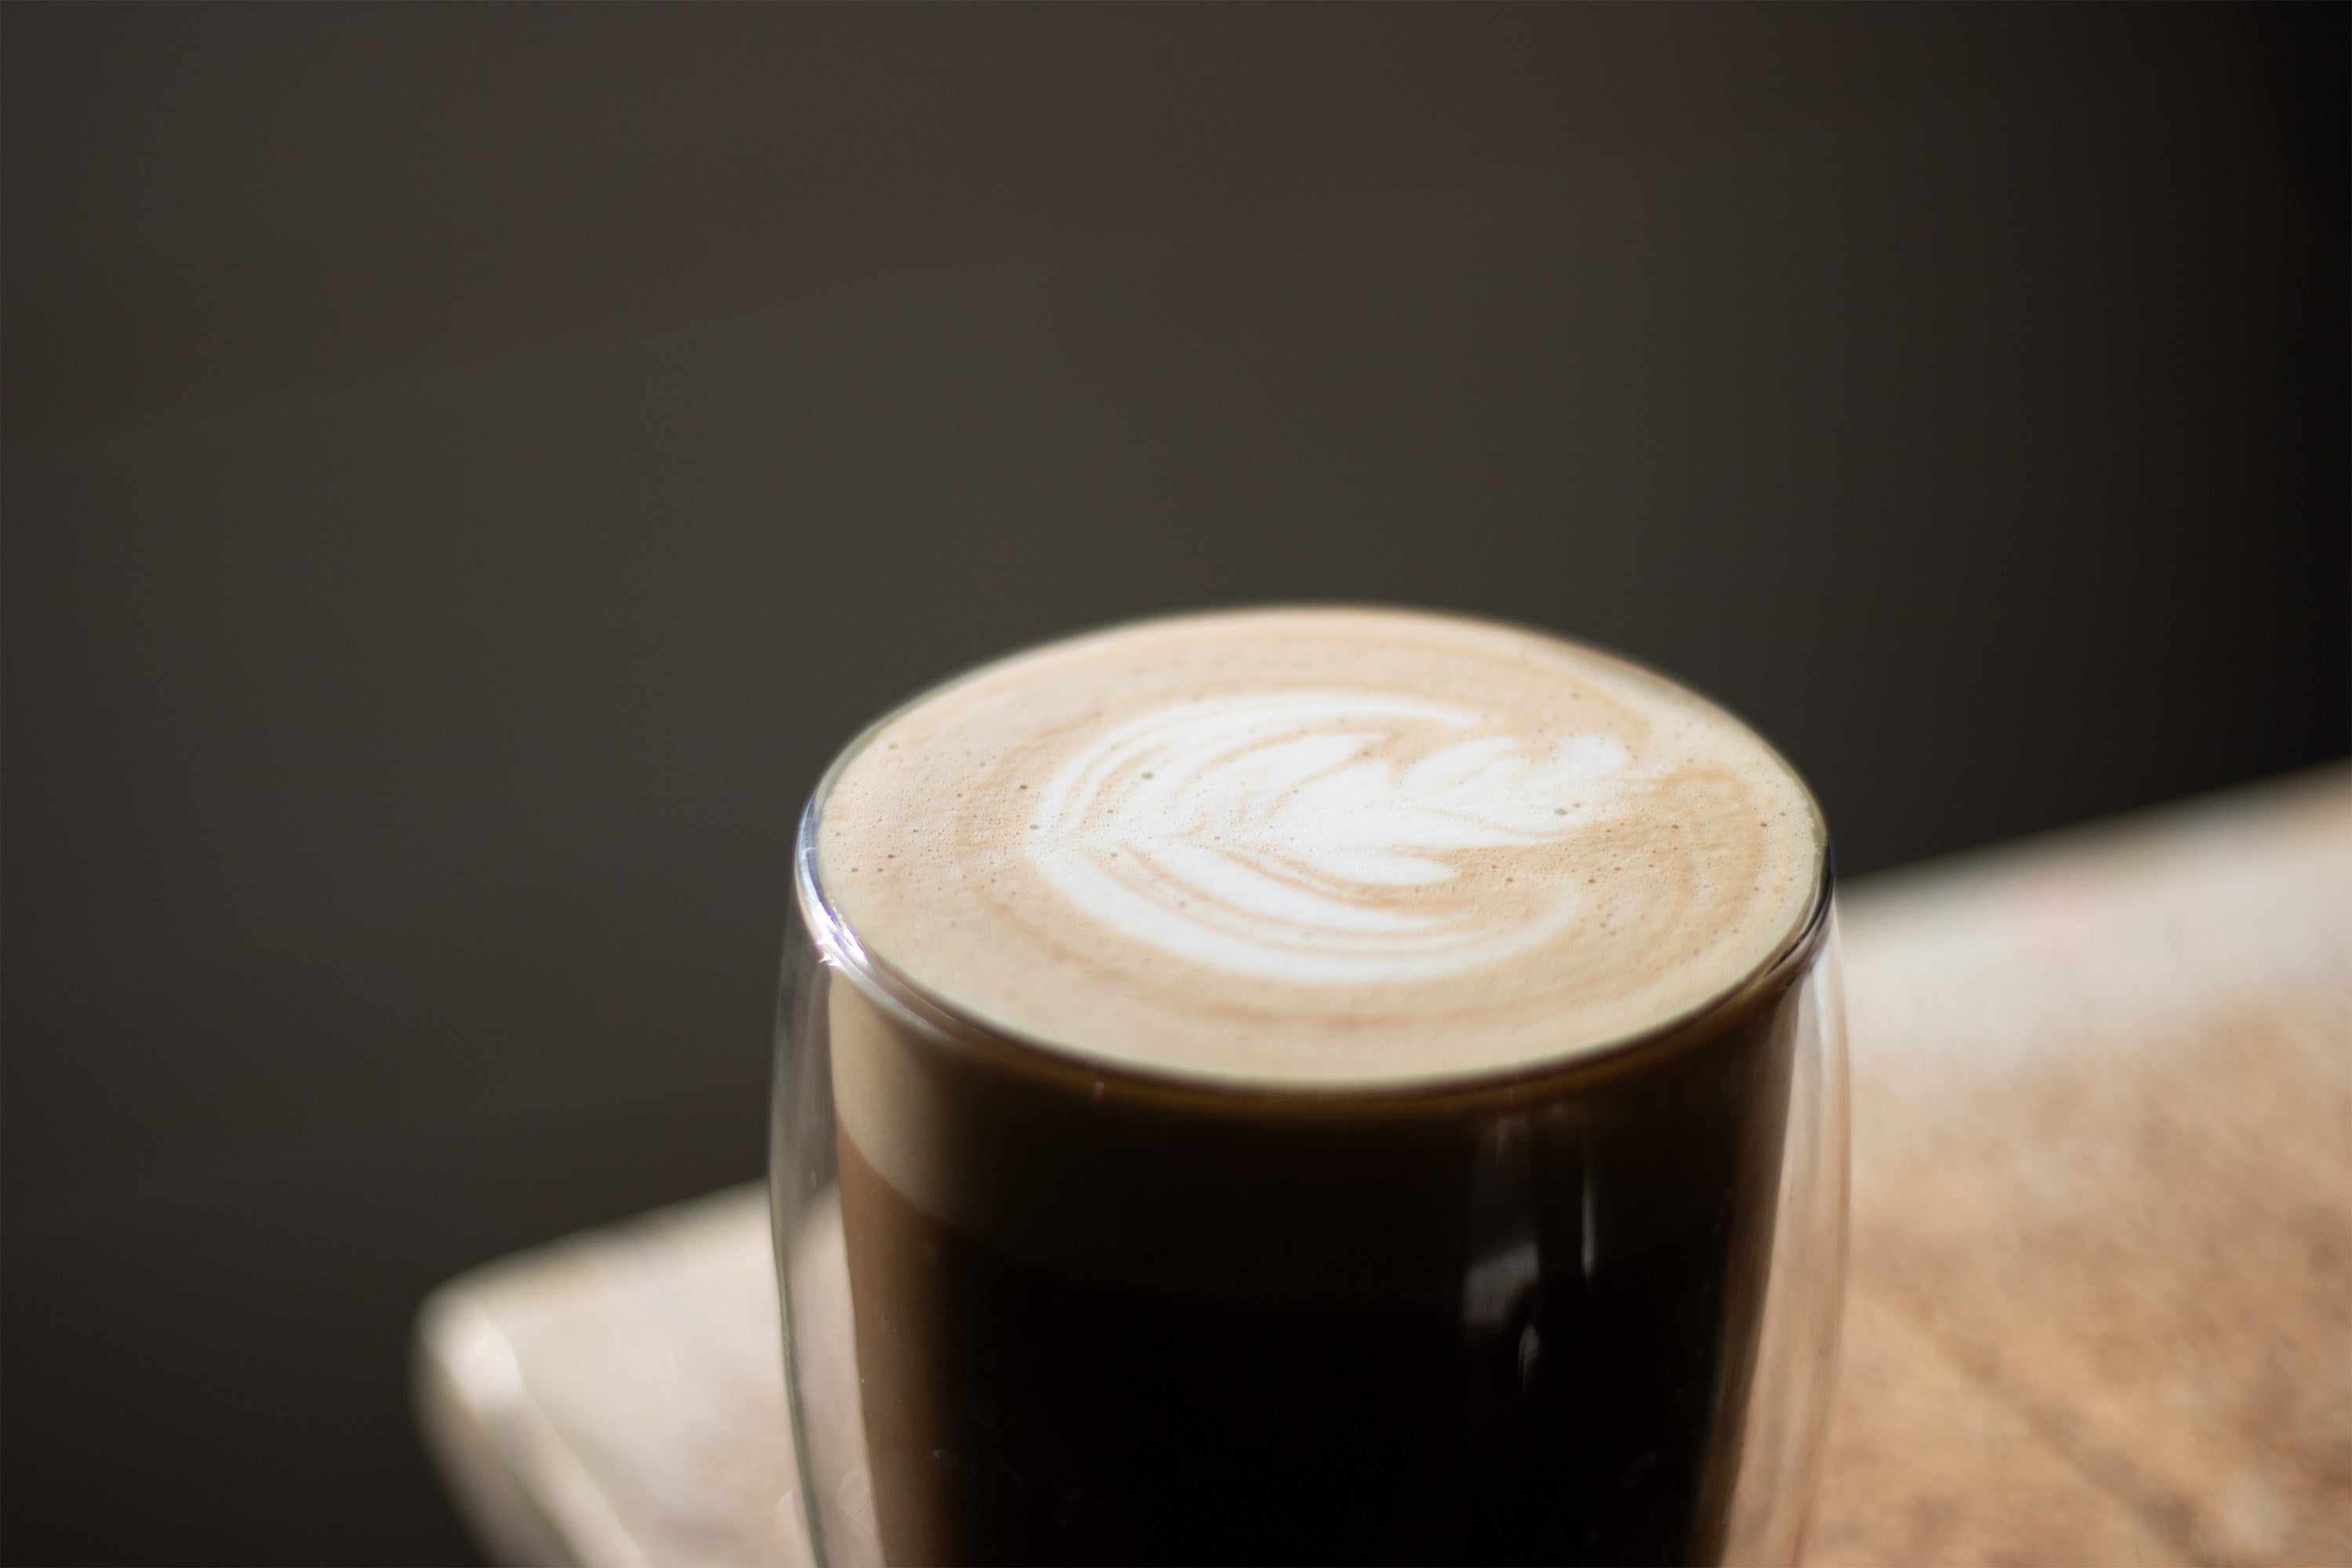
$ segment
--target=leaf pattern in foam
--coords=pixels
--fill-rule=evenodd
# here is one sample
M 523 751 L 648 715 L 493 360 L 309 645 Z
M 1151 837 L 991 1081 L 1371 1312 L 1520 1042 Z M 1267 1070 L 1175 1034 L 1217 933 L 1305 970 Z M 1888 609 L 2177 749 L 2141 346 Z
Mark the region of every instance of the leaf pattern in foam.
M 1456 972 L 1507 955 L 1558 930 L 1576 910 L 1572 879 L 1538 899 L 1476 900 L 1460 886 L 1470 852 L 1553 844 L 1612 814 L 1636 770 L 1622 742 L 1603 733 L 1573 734 L 1544 749 L 1470 710 L 1380 693 L 1307 692 L 1172 708 L 1114 729 L 1071 759 L 1044 793 L 1041 830 L 1028 839 L 1032 859 L 1062 895 L 1109 927 L 1193 961 L 1271 978 L 1327 983 Z

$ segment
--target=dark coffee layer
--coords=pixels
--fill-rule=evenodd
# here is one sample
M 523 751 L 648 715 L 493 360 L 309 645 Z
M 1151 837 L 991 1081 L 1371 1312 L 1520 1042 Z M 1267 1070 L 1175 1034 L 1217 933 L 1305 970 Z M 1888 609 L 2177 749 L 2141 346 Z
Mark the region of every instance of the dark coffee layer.
M 914 1043 L 908 1086 L 935 1104 L 971 1105 L 979 1128 L 942 1116 L 941 1167 L 968 1178 L 954 1224 L 920 1206 L 841 1129 L 841 1186 L 866 1434 L 883 1547 L 893 1563 L 1318 1562 L 1659 1563 L 1706 1559 L 1722 1527 L 1770 1237 L 1797 1003 L 1778 990 L 1626 1071 L 1578 1074 L 1482 1105 L 1401 1102 L 1345 1114 L 1124 1100 L 993 1068 L 958 1046 Z M 835 995 L 835 1020 L 869 1004 Z

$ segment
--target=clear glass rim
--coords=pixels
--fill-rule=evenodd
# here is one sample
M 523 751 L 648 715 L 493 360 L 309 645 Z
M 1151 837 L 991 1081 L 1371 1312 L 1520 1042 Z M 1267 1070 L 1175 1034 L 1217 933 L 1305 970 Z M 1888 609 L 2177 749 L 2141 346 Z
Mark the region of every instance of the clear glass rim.
M 824 893 L 816 868 L 817 826 L 828 796 L 847 766 L 882 730 L 905 713 L 967 679 L 1034 650 L 1096 633 L 1219 612 L 1211 608 L 1133 618 L 1045 638 L 960 670 L 896 705 L 863 727 L 831 762 L 801 813 L 793 855 L 793 895 L 800 917 L 823 961 L 850 979 L 867 998 L 940 1044 L 1093 1089 L 1110 1088 L 1149 1098 L 1297 1108 L 1320 1102 L 1338 1108 L 1516 1097 L 1534 1086 L 1613 1076 L 1647 1063 L 1657 1047 L 1678 1049 L 1706 1040 L 1813 961 L 1828 937 L 1835 891 L 1834 852 L 1820 806 L 1801 773 L 1743 720 L 1742 727 L 1770 752 L 1803 793 L 1822 837 L 1821 872 L 1812 903 L 1790 937 L 1754 970 L 1711 996 L 1642 1029 L 1555 1056 L 1471 1072 L 1390 1080 L 1240 1080 L 1105 1058 L 986 1019 L 921 985 L 869 950 Z M 1514 630 L 1604 655 L 1691 691 L 1696 689 L 1609 649 L 1507 621 L 1402 605 L 1310 603 L 1220 607 L 1227 610 L 1367 609 L 1436 616 Z

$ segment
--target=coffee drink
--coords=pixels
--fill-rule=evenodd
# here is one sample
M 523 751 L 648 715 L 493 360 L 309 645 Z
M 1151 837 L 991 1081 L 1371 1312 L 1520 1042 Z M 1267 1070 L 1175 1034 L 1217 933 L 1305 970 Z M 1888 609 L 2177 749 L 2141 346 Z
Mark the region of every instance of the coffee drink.
M 835 765 L 804 829 L 802 898 L 835 974 L 821 1003 L 858 1410 L 880 1552 L 896 1562 L 1700 1561 L 1720 1553 L 1774 1221 L 1800 985 L 1825 925 L 1827 839 L 1808 793 L 1769 747 L 1706 700 L 1618 658 L 1529 632 L 1440 616 L 1370 609 L 1275 609 L 1148 622 L 1048 646 L 956 679 L 878 723 Z

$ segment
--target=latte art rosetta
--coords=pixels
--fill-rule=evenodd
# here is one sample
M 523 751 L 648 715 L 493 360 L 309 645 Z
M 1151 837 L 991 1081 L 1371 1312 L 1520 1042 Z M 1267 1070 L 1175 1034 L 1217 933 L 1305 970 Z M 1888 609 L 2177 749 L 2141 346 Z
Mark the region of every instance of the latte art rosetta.
M 1184 960 L 1253 978 L 1324 985 L 1440 977 L 1493 963 L 1557 934 L 1578 915 L 1580 885 L 1570 879 L 1513 875 L 1512 864 L 1528 851 L 1556 861 L 1563 844 L 1618 815 L 1639 775 L 1622 743 L 1606 733 L 1528 738 L 1468 708 L 1383 692 L 1304 691 L 1177 704 L 1113 728 L 1069 758 L 1045 788 L 1024 847 L 1039 873 L 1069 904 L 1118 932 Z

